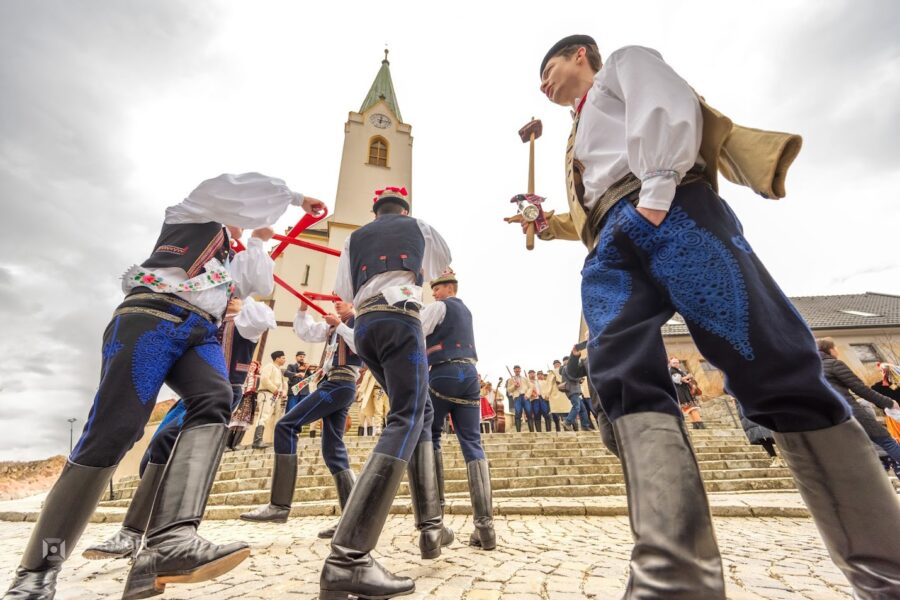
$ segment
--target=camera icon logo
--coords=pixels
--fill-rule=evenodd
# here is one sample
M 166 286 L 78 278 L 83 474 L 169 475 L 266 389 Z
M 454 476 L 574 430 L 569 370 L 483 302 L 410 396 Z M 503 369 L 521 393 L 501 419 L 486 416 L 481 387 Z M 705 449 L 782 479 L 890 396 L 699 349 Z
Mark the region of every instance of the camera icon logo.
M 42 546 L 43 554 L 44 558 L 51 562 L 63 562 L 66 558 L 66 543 L 64 539 L 50 538 L 44 538 Z

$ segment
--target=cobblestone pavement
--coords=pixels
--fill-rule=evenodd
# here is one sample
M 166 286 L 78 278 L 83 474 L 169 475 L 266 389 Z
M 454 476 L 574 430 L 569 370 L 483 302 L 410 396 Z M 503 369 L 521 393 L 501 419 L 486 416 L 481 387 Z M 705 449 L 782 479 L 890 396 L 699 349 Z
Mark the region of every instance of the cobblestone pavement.
M 499 517 L 496 521 L 499 547 L 495 552 L 485 552 L 462 545 L 472 528 L 471 516 L 449 515 L 446 522 L 456 531 L 458 540 L 436 561 L 423 561 L 418 554 L 415 534 L 409 516 L 390 516 L 376 555 L 387 568 L 416 579 L 417 592 L 406 599 L 430 598 L 470 600 L 539 600 L 620 599 L 626 577 L 632 535 L 625 517 L 558 517 L 536 516 Z M 850 598 L 846 581 L 830 561 L 810 518 L 716 518 L 719 545 L 724 555 L 729 598 L 745 600 L 772 599 L 808 599 L 821 600 Z M 331 521 L 323 516 L 293 519 L 286 525 L 267 525 L 228 521 L 207 522 L 201 528 L 203 535 L 218 543 L 245 539 L 253 546 L 253 555 L 245 563 L 216 581 L 186 586 L 168 586 L 164 599 L 304 600 L 317 598 L 319 572 L 329 544 L 316 538 L 316 532 Z M 57 600 L 75 600 L 120 597 L 128 566 L 127 561 L 86 561 L 78 554 L 66 563 Z M 0 591 L 5 588 L 32 527 L 30 523 L 1 522 L 0 527 Z M 89 525 L 78 550 L 115 532 L 117 525 Z

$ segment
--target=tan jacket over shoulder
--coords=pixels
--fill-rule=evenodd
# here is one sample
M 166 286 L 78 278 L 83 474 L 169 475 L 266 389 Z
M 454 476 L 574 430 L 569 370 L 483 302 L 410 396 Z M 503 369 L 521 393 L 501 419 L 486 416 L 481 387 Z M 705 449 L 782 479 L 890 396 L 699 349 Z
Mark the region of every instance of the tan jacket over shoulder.
M 706 164 L 703 176 L 710 184 L 714 190 L 718 191 L 718 173 L 722 174 L 728 181 L 747 187 L 765 198 L 780 199 L 786 195 L 785 180 L 790 166 L 799 153 L 803 141 L 800 135 L 750 128 L 736 125 L 727 117 L 707 104 L 702 97 L 698 97 L 700 103 L 703 125 L 700 153 Z M 543 240 L 561 239 L 568 240 L 581 240 L 589 249 L 595 245 L 595 232 L 586 231 L 587 215 L 583 207 L 577 199 L 569 197 L 569 213 L 556 214 L 552 211 L 547 213 L 548 228 L 538 236 Z M 576 167 L 576 180 L 581 178 Z
M 525 394 L 527 399 L 530 389 L 530 384 L 525 376 L 514 376 L 507 379 L 506 386 L 507 394 L 512 401 L 519 396 Z
M 544 398 L 548 399 L 551 413 L 568 413 L 571 408 L 571 403 L 566 394 L 557 388 L 562 382 L 560 375 L 553 369 L 547 376 L 544 382 Z
M 284 377 L 279 367 L 273 363 L 269 363 L 262 368 L 259 387 L 260 391 L 267 391 L 274 394 L 280 392 L 283 396 L 286 388 Z

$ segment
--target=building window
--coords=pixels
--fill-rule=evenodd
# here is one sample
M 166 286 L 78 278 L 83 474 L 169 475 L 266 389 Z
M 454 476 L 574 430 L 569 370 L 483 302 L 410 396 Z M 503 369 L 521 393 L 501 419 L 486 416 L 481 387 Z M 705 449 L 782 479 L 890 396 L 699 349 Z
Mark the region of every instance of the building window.
M 310 265 L 306 265 L 305 267 L 305 271 L 304 278 L 301 284 L 301 286 L 307 286 L 309 282 L 310 269 Z
M 379 136 L 380 137 L 375 137 L 370 141 L 368 163 L 376 166 L 387 167 L 388 161 L 388 144 L 386 140 Z
M 865 317 L 878 317 L 883 316 L 878 314 L 856 310 L 840 309 L 839 312 L 851 315 Z
M 857 358 L 863 363 L 871 363 L 880 362 L 883 360 L 873 344 L 850 344 L 851 349 L 855 352 Z

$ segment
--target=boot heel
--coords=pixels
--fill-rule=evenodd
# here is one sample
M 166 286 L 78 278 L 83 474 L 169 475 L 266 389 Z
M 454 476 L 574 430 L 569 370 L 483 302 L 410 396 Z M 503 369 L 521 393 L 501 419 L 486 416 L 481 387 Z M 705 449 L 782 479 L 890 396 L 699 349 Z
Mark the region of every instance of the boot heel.
M 478 536 L 480 543 L 480 547 L 484 550 L 491 551 L 496 549 L 496 535 L 494 531 L 487 532 L 485 531 L 478 532 Z
M 152 597 L 163 594 L 166 586 L 164 583 L 158 582 L 156 574 L 148 570 L 149 565 L 141 565 L 137 559 L 128 576 L 122 598 L 122 600 L 135 600 Z
M 346 592 L 326 590 L 320 590 L 319 596 L 319 600 L 347 600 L 350 598 L 350 594 Z

